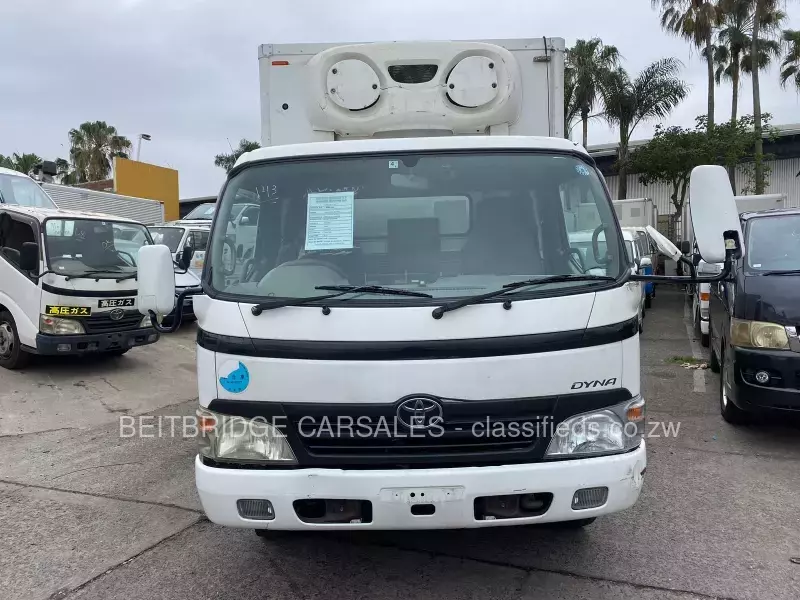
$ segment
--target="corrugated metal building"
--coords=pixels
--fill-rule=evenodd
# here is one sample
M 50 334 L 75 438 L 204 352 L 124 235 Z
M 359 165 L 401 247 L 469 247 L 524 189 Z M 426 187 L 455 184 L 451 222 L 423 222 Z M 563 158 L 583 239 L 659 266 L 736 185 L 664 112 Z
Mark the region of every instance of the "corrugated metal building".
M 164 222 L 164 207 L 159 201 L 69 186 L 47 183 L 43 183 L 42 187 L 50 196 L 59 208 L 78 211 L 97 212 L 135 220 L 147 225 L 152 225 Z
M 779 193 L 786 194 L 790 207 L 800 207 L 800 124 L 773 127 L 777 136 L 774 140 L 764 139 L 764 154 L 773 155 L 775 160 L 765 162 L 771 169 L 765 194 Z M 675 213 L 675 208 L 670 198 L 672 191 L 668 184 L 652 184 L 648 186 L 641 184 L 637 174 L 628 174 L 627 198 L 652 198 L 655 202 L 660 215 L 669 215 Z M 619 179 L 613 170 L 618 144 L 608 144 L 596 146 L 590 146 L 588 150 L 595 159 L 605 178 L 613 199 L 617 198 Z M 742 190 L 748 181 L 744 168 L 738 168 L 736 178 L 736 194 L 742 194 Z M 638 140 L 630 144 L 630 151 L 646 143 L 650 140 Z

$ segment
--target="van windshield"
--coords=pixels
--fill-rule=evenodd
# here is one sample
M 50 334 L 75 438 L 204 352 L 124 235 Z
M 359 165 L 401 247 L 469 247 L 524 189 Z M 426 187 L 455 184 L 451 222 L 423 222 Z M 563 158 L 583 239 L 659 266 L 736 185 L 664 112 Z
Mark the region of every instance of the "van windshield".
M 220 213 L 212 236 L 210 282 L 212 289 L 250 301 L 266 298 L 299 298 L 322 295 L 317 286 L 346 285 L 378 285 L 426 292 L 432 299 L 362 294 L 357 302 L 410 303 L 433 303 L 495 290 L 515 280 L 592 272 L 620 278 L 624 261 L 619 235 L 604 243 L 597 256 L 571 250 L 571 234 L 591 240 L 594 229 L 616 230 L 610 203 L 597 170 L 572 154 L 489 152 L 379 155 L 322 158 L 255 164 L 236 173 L 228 183 L 218 206 Z M 528 288 L 519 296 L 598 285 L 598 281 L 566 282 Z M 230 214 L 247 202 L 249 212 L 232 228 Z
M 149 230 L 153 238 L 155 244 L 162 244 L 167 246 L 173 254 L 177 252 L 181 241 L 185 233 L 185 229 L 178 227 L 150 227 Z
M 9 175 L 0 173 L 0 202 L 13 205 L 52 209 L 56 209 L 57 207 L 47 194 L 46 194 L 36 182 L 26 177 L 21 176 Z
M 747 242 L 746 259 L 750 268 L 756 271 L 795 270 L 800 268 L 800 214 L 796 215 L 778 215 L 752 218 L 749 223 L 747 235 Z
M 127 274 L 136 272 L 136 260 L 139 248 L 144 245 L 152 244 L 152 240 L 146 228 L 141 224 L 85 219 L 46 219 L 45 224 L 45 241 L 49 270 L 59 274 L 73 276 L 89 272 L 107 271 L 111 275 L 116 273 Z

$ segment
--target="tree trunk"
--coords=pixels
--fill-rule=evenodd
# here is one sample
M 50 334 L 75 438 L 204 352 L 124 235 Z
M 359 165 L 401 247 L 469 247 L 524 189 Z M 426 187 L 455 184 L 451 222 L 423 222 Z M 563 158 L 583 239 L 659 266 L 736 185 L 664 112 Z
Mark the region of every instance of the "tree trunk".
M 588 123 L 589 111 L 588 107 L 581 108 L 582 132 L 582 143 L 584 148 L 587 148 L 588 142 Z
M 621 142 L 618 153 L 618 199 L 623 200 L 627 198 L 627 193 L 628 155 L 627 142 Z
M 759 71 L 756 63 L 752 71 L 753 108 L 754 126 L 754 132 L 756 135 L 756 141 L 754 146 L 755 178 L 755 194 L 763 194 L 765 187 L 764 175 L 763 154 L 762 122 L 760 98 Z M 751 55 L 753 57 L 758 57 L 758 45 L 761 14 L 763 0 L 756 0 L 753 21 Z
M 707 130 L 711 131 L 714 126 L 715 100 L 715 83 L 713 57 L 713 52 L 712 35 L 710 31 L 706 38 L 706 59 L 707 65 L 708 87 L 707 126 Z
M 735 124 L 738 116 L 738 107 L 740 78 L 740 59 L 738 51 L 737 51 L 732 54 L 731 60 L 732 64 L 732 87 L 731 120 L 731 124 Z

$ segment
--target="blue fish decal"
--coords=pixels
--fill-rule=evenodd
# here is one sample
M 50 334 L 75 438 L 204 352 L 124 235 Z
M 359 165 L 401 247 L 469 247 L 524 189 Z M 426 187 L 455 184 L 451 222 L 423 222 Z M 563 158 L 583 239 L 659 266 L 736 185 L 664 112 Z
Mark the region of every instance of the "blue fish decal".
M 238 362 L 238 367 L 226 376 L 218 378 L 220 385 L 227 391 L 231 393 L 241 393 L 248 387 L 250 380 L 249 372 L 245 365 L 241 362 Z

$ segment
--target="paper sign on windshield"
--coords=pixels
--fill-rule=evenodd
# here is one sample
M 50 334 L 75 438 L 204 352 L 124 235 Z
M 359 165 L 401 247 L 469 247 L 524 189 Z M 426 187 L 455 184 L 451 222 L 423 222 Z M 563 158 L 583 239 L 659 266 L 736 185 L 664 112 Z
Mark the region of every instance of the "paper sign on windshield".
M 306 236 L 305 250 L 348 249 L 353 247 L 354 207 L 354 192 L 337 192 L 333 193 L 308 193 Z

